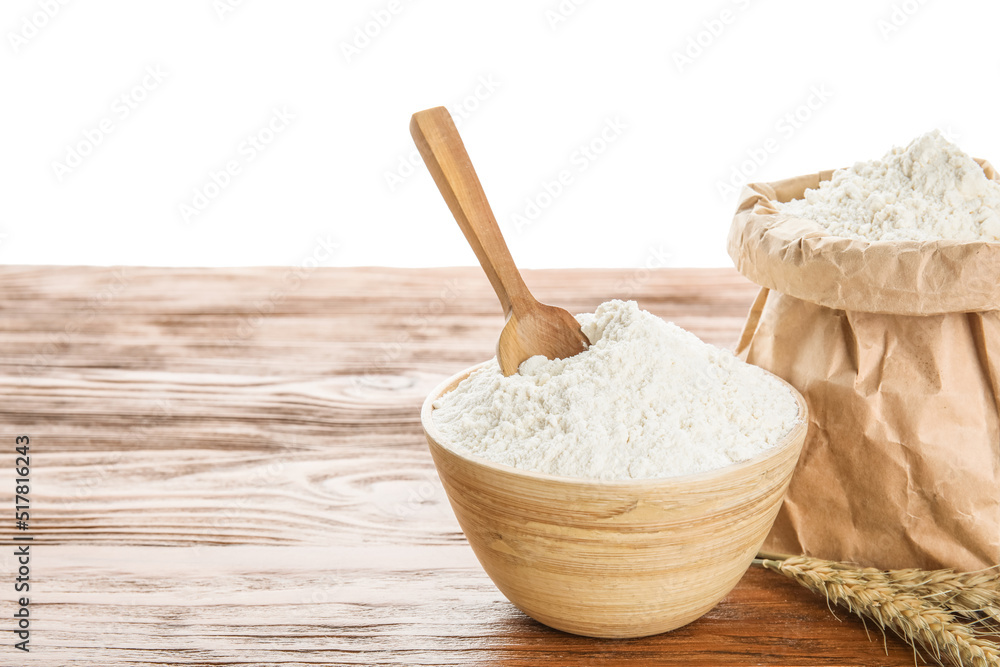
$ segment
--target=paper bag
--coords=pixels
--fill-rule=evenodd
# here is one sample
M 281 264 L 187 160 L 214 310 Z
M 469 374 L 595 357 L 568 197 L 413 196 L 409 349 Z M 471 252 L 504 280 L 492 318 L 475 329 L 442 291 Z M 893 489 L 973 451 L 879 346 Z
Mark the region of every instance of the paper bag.
M 803 394 L 811 408 L 809 433 L 785 502 L 764 547 L 767 551 L 817 556 L 883 568 L 956 568 L 970 571 L 1000 562 L 1000 243 L 943 241 L 868 242 L 830 235 L 817 223 L 777 212 L 773 202 L 799 198 L 833 173 L 829 171 L 773 183 L 752 184 L 744 188 L 728 239 L 728 251 L 740 272 L 763 287 L 751 309 L 736 354 L 784 378 Z M 989 177 L 1000 181 L 990 164 L 980 161 Z

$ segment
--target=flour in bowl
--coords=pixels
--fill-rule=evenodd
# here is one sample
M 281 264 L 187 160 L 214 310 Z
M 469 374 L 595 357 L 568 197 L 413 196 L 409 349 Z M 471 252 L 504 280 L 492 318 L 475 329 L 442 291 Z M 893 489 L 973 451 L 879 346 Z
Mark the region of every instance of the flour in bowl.
M 916 139 L 904 148 L 894 147 L 880 160 L 856 163 L 852 168 L 835 171 L 830 180 L 820 183 L 819 188 L 805 190 L 804 198 L 777 205 L 780 211 L 802 218 L 814 220 L 834 235 L 872 241 L 928 241 L 942 239 L 1000 241 L 1000 182 L 989 179 L 979 164 L 935 130 Z
M 585 352 L 559 361 L 537 356 L 525 361 L 517 374 L 504 378 L 494 358 L 434 403 L 433 419 L 441 435 L 441 445 L 525 470 L 569 477 L 608 480 L 663 478 L 715 469 L 751 458 L 778 444 L 798 421 L 798 403 L 784 383 L 759 368 L 740 361 L 730 352 L 705 343 L 692 334 L 639 308 L 636 303 L 616 300 L 602 304 L 595 313 L 576 316 L 592 345 Z

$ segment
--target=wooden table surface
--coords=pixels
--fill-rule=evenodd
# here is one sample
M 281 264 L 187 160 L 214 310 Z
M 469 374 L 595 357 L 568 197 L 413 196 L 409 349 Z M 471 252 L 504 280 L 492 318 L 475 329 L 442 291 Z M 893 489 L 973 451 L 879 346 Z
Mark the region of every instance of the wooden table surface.
M 592 640 L 549 630 L 513 609 L 483 573 L 454 520 L 423 439 L 417 411 L 426 393 L 444 377 L 491 355 L 503 318 L 479 269 L 317 269 L 294 275 L 282 268 L 202 269 L 7 267 L 0 269 L 0 434 L 0 502 L 4 545 L 0 559 L 0 665 L 172 665 L 913 665 L 913 655 L 902 643 L 872 631 L 842 613 L 836 621 L 822 600 L 773 574 L 751 569 L 734 592 L 701 620 L 671 633 L 639 640 Z M 610 296 L 627 298 L 717 344 L 732 345 L 756 289 L 730 270 L 585 271 L 527 272 L 526 279 L 539 298 L 582 313 Z M 14 650 L 14 535 L 30 536 L 30 653 Z M 14 526 L 14 436 L 30 435 L 30 530 L 20 533 Z

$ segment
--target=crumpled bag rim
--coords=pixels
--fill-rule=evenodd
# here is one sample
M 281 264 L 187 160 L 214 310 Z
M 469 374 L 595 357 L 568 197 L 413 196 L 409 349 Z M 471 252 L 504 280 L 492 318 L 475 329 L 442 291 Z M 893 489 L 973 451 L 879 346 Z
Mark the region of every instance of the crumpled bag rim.
M 741 201 L 729 233 L 727 249 L 738 270 L 753 282 L 776 291 L 834 309 L 888 314 L 919 315 L 1000 310 L 1000 242 L 936 240 L 930 241 L 868 241 L 832 235 L 816 222 L 778 212 L 773 204 L 801 197 L 807 188 L 814 188 L 832 176 L 833 169 L 774 182 L 747 184 L 741 194 Z M 977 159 L 989 178 L 1000 182 L 1000 177 L 988 161 Z

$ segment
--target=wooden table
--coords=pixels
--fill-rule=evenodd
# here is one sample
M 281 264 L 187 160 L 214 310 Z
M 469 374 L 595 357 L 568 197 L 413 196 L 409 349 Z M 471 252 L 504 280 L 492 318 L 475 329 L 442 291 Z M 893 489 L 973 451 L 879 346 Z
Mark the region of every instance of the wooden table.
M 887 655 L 877 630 L 870 642 L 860 621 L 833 619 L 824 602 L 774 574 L 751 569 L 734 592 L 704 618 L 678 631 L 642 640 L 602 641 L 566 635 L 541 626 L 514 609 L 490 583 L 463 538 L 434 472 L 417 416 L 423 397 L 444 376 L 490 356 L 503 320 L 485 278 L 476 270 L 315 269 L 296 276 L 281 268 L 199 269 L 8 267 L 0 269 L 0 400 L 2 440 L 0 498 L 4 546 L 0 560 L 0 665 L 560 665 L 913 665 L 912 652 L 890 636 Z M 635 298 L 646 308 L 720 345 L 732 344 L 756 289 L 730 270 L 587 271 L 529 272 L 525 278 L 538 297 L 581 313 L 610 296 Z M 14 650 L 14 535 L 30 537 L 30 654 Z M 30 530 L 14 527 L 14 436 L 30 435 Z

